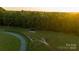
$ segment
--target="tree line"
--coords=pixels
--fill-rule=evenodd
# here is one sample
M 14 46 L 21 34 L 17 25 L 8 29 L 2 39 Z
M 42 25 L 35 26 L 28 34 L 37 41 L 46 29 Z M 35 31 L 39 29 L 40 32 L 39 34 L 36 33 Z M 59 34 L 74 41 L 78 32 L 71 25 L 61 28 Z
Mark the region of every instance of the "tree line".
M 76 33 L 79 32 L 79 13 L 75 14 L 72 12 L 44 12 L 30 11 L 22 11 L 24 10 L 20 11 L 7 11 L 2 8 L 0 8 L 0 26 L 10 26 L 17 27 L 21 27 L 29 29 L 35 28 L 34 29 L 38 30 L 53 31 L 59 31 L 68 32 L 72 32 Z

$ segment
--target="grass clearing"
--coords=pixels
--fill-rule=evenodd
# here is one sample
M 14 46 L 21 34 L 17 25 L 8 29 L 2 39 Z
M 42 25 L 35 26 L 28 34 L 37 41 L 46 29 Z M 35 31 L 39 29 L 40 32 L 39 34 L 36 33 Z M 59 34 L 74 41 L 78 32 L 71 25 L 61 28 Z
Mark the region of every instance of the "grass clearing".
M 20 43 L 18 39 L 14 36 L 5 34 L 2 32 L 0 32 L 0 51 L 16 51 L 17 50 L 18 52 L 20 45 Z
M 79 52 L 79 36 L 77 36 L 74 34 L 64 33 L 60 32 L 46 31 L 38 31 L 32 32 L 26 29 L 22 28 L 18 28 L 10 27 L 12 28 L 8 27 L 6 30 L 5 27 L 1 30 L 0 30 L 1 32 L 4 28 L 4 31 L 7 31 L 16 32 L 24 36 L 26 36 L 26 41 L 28 46 L 28 50 L 33 51 L 49 51 L 53 50 L 58 51 L 62 51 L 62 50 L 64 51 L 69 50 L 67 51 L 71 50 L 70 51 L 74 50 L 77 51 L 78 50 Z M 47 44 L 48 44 L 47 46 L 44 42 L 43 44 L 44 40 Z M 2 36 L 7 36 L 5 35 L 4 35 Z M 2 37 L 0 34 L 1 37 L 0 38 Z
M 61 50 L 79 50 L 79 36 L 77 36 L 74 34 L 69 34 L 60 32 L 46 31 L 36 31 L 36 33 L 31 33 L 27 32 L 29 33 L 25 32 L 25 35 L 27 35 L 31 37 L 33 41 L 34 42 L 29 43 L 29 46 L 31 50 L 39 51 L 42 50 L 42 51 L 45 50 L 43 51 L 52 50 L 58 50 L 56 51 Z M 45 45 L 45 44 L 40 42 L 40 39 L 41 41 L 43 37 L 45 40 L 49 45 L 50 46 Z

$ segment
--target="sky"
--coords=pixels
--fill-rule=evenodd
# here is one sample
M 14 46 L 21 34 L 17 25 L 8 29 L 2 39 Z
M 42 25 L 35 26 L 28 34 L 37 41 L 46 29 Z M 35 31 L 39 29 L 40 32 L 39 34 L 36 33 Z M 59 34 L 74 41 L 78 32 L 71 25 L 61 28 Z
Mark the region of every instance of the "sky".
M 0 6 L 3 7 L 8 10 L 25 10 L 38 11 L 61 11 L 70 12 L 74 11 L 75 12 L 79 12 L 79 0 L 0 0 Z

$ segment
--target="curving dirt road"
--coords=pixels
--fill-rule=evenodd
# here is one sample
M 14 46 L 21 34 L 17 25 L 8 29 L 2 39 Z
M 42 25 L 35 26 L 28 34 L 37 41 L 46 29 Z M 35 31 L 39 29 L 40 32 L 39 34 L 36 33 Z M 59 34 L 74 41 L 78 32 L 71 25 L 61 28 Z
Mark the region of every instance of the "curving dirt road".
M 3 32 L 6 34 L 15 36 L 19 39 L 17 40 L 20 40 L 20 49 L 18 50 L 23 51 L 25 51 L 27 47 L 25 46 L 27 45 L 25 39 L 26 41 L 25 37 L 17 33 L 11 32 Z

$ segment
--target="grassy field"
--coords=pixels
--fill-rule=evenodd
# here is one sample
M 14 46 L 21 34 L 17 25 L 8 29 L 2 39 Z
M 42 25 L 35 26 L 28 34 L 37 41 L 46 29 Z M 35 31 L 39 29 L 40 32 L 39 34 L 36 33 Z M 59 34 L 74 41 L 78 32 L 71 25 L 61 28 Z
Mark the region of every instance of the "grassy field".
M 79 36 L 77 36 L 74 34 L 64 33 L 60 32 L 46 31 L 30 31 L 26 29 L 22 28 L 7 27 L 1 27 L 1 30 L 0 31 L 4 30 L 5 31 L 16 32 L 26 37 L 26 41 L 28 44 L 27 43 L 28 47 L 28 50 L 31 51 L 49 51 L 53 50 L 58 51 L 63 51 L 61 50 L 65 51 L 68 50 L 73 51 L 71 50 L 75 51 L 73 50 L 79 50 Z M 19 44 L 18 40 L 15 38 L 12 37 L 14 36 L 5 35 L 1 33 L 0 34 L 0 40 L 1 38 L 0 42 L 4 42 L 2 43 L 0 43 L 0 50 L 18 50 Z M 7 41 L 6 39 L 7 37 Z M 28 37 L 28 41 L 27 39 Z
M 14 36 L 5 34 L 4 33 L 0 31 L 0 51 L 14 51 L 19 50 L 20 44 L 19 40 Z
M 24 32 L 25 31 L 25 29 L 19 28 L 18 27 L 6 27 L 6 26 L 2 26 L 0 27 L 0 33 L 1 33 L 0 38 L 4 42 L 3 45 L 2 44 L 0 44 L 2 48 L 0 48 L 0 51 L 4 50 L 5 51 L 9 50 L 9 51 L 18 51 L 20 49 L 20 45 L 21 45 L 19 40 L 18 40 L 18 38 L 16 38 L 16 36 L 13 36 L 13 35 L 8 35 L 3 33 L 3 32 L 13 32 L 14 33 L 20 34 L 23 37 L 24 36 L 25 37 L 22 32 Z M 28 38 L 26 37 L 26 40 L 25 41 L 26 41 L 26 47 L 27 49 L 26 50 L 28 50 L 27 46 L 28 40 L 27 40 Z M 6 43 L 6 42 L 8 42 Z M 27 31 L 26 31 L 27 32 Z M 3 48 L 3 49 L 2 49 Z
M 74 34 L 70 34 L 58 32 L 46 31 L 36 31 L 35 33 L 29 32 L 30 33 L 25 33 L 25 35 L 27 35 L 31 37 L 32 39 L 31 43 L 29 43 L 29 46 L 30 50 L 34 50 L 38 51 L 42 50 L 43 51 L 50 50 L 54 50 L 58 51 L 61 50 L 59 51 L 64 50 L 62 51 L 69 50 L 79 50 L 79 36 L 77 36 Z M 44 41 L 48 44 L 43 43 Z M 44 39 L 44 40 L 43 41 L 43 39 Z

